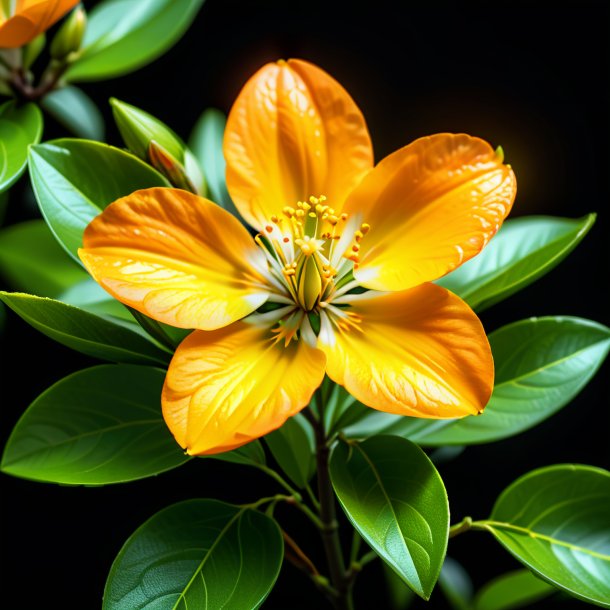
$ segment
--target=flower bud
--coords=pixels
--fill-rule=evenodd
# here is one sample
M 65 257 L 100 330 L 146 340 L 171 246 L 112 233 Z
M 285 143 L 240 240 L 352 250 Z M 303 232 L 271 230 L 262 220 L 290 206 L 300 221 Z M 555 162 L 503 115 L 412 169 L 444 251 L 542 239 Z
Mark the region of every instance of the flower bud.
M 129 150 L 144 161 L 149 162 L 169 179 L 171 183 L 180 188 L 187 188 L 193 192 L 202 195 L 206 194 L 205 182 L 197 161 L 179 137 L 163 123 L 148 113 L 112 97 L 110 101 L 117 126 L 126 145 Z
M 183 165 L 163 147 L 153 140 L 149 143 L 148 154 L 148 160 L 153 167 L 168 179 L 173 186 L 192 192 L 196 192 L 195 187 L 187 176 Z
M 83 7 L 80 5 L 75 8 L 62 25 L 52 41 L 50 48 L 50 53 L 53 58 L 59 60 L 64 60 L 70 55 L 79 51 L 83 40 L 87 24 L 87 18 L 86 13 Z
M 303 307 L 307 311 L 311 311 L 316 304 L 321 293 L 322 284 L 320 274 L 313 255 L 305 258 L 304 264 L 300 274 L 298 288 L 298 298 Z

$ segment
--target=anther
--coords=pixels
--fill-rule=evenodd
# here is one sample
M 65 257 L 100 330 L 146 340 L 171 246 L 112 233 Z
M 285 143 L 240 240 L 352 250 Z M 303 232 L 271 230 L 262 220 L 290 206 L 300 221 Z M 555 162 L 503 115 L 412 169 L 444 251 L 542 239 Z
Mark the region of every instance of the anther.
M 342 213 L 340 217 L 342 219 L 340 220 L 346 221 L 348 217 L 348 214 L 346 213 Z
M 279 220 L 277 216 L 273 215 L 272 217 L 271 215 L 271 221 L 276 224 L 277 224 Z
M 282 211 L 283 211 L 284 214 L 290 218 L 295 215 L 295 211 L 296 212 L 294 208 L 289 206 L 285 206 Z
M 370 225 L 367 223 L 363 223 L 360 228 L 360 230 L 363 234 L 367 234 L 370 229 Z
M 290 239 L 288 237 L 284 237 L 282 241 L 285 243 L 289 243 Z
M 267 225 L 265 228 L 265 229 L 268 233 L 272 233 L 273 231 L 273 227 L 271 225 Z

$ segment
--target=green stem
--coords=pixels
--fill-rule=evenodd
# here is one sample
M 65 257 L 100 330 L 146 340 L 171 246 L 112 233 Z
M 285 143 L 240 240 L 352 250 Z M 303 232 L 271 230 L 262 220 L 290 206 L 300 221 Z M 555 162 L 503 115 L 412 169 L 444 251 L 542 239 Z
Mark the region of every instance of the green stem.
M 303 501 L 301 494 L 295 489 L 278 473 L 274 470 L 262 464 L 257 464 L 258 468 L 272 478 L 287 491 L 292 495 L 289 497 L 283 497 L 284 500 L 293 505 L 307 516 L 318 529 L 322 530 L 324 526 L 322 522 L 318 517 Z
M 329 469 L 329 447 L 323 424 L 323 404 L 319 404 L 320 410 L 319 421 L 312 416 L 309 418 L 314 428 L 316 436 L 316 448 L 318 491 L 318 495 L 320 502 L 320 515 L 323 526 L 321 531 L 332 584 L 338 595 L 331 600 L 337 610 L 353 610 L 353 603 L 350 582 L 345 567 L 338 531 L 339 526 L 336 515 L 334 492 L 330 478 Z
M 461 522 L 450 527 L 449 532 L 449 538 L 452 538 L 462 533 L 469 531 L 472 527 L 473 521 L 471 517 L 467 516 Z

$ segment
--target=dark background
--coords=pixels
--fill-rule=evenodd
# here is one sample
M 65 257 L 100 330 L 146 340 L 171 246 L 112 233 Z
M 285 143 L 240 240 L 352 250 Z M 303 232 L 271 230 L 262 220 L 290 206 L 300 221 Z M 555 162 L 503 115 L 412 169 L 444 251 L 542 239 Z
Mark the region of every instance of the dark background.
M 201 111 L 210 105 L 228 111 L 243 82 L 263 63 L 279 58 L 301 57 L 321 65 L 349 90 L 367 118 L 378 159 L 418 137 L 441 131 L 466 132 L 502 146 L 518 178 L 518 194 L 512 215 L 541 214 L 575 217 L 597 210 L 599 220 L 587 238 L 567 260 L 541 280 L 481 316 L 488 331 L 523 317 L 554 314 L 575 315 L 609 324 L 608 265 L 609 8 L 606 2 L 571 1 L 560 8 L 556 2 L 437 2 L 419 3 L 375 1 L 359 11 L 352 2 L 317 2 L 208 0 L 192 28 L 167 55 L 137 72 L 121 78 L 82 86 L 101 105 L 108 122 L 108 142 L 120 145 L 106 101 L 112 95 L 153 113 L 186 138 Z M 0 475 L 2 490 L 2 607 L 98 609 L 108 568 L 127 536 L 153 513 L 175 501 L 193 497 L 215 497 L 240 503 L 277 491 L 263 474 L 229 464 L 195 460 L 180 469 L 139 483 L 101 488 L 74 488 L 32 483 Z M 610 421 L 607 365 L 570 406 L 536 428 L 509 440 L 469 449 L 452 463 L 439 466 L 449 494 L 454 523 L 466 515 L 485 518 L 499 492 L 516 477 L 538 466 L 567 462 L 609 467 L 608 434 Z M 2 383 L 1 442 L 3 446 L 20 414 L 39 393 L 64 375 L 96 363 L 41 336 L 10 314 L 2 345 Z M 464 564 L 477 585 L 519 565 L 486 534 L 471 533 L 450 541 L 449 553 Z M 287 565 L 264 608 L 327 608 L 304 577 Z M 357 609 L 388 607 L 378 565 L 369 567 L 356 588 Z M 294 537 L 305 537 L 313 555 L 318 556 L 308 524 L 284 507 L 278 513 Z M 37 215 L 22 189 L 24 200 L 12 199 L 7 222 L 14 222 Z M 441 609 L 447 606 L 437 590 L 427 607 Z M 64 133 L 48 120 L 45 139 Z M 555 608 L 555 601 L 535 606 Z

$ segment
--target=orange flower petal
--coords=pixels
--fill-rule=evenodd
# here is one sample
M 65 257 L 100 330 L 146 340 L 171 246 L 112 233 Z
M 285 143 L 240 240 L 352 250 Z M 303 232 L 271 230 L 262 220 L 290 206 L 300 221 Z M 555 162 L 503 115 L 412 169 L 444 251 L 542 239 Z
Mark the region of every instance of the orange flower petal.
M 347 92 L 333 78 L 316 66 L 302 60 L 266 64 L 244 86 L 229 115 L 225 133 L 224 151 L 227 162 L 227 187 L 242 216 L 254 227 L 263 228 L 272 215 L 278 215 L 285 206 L 295 206 L 298 201 L 325 194 L 329 206 L 339 210 L 347 195 L 372 167 L 372 149 L 369 134 L 362 114 Z
M 434 284 L 425 284 L 404 292 L 373 296 L 360 300 L 350 310 L 354 323 L 330 330 L 323 327 L 317 346 L 327 354 L 327 374 L 365 405 L 385 412 L 425 418 L 455 418 L 480 412 L 488 402 L 493 387 L 494 369 L 490 347 L 481 323 L 472 310 L 457 296 Z
M 324 376 L 325 355 L 301 341 L 291 343 L 286 347 L 273 336 L 270 331 L 242 322 L 238 322 L 228 327 L 210 332 L 196 331 L 187 337 L 178 348 L 169 366 L 162 397 L 163 412 L 166 423 L 179 444 L 191 455 L 215 454 L 236 448 L 277 428 L 307 405 Z
M 22 0 L 17 2 L 14 15 L 3 19 L 0 25 L 0 48 L 14 48 L 23 46 L 48 29 L 79 2 L 79 0 Z
M 177 327 L 209 330 L 224 326 L 249 314 L 265 302 L 267 295 L 263 278 L 256 269 L 265 269 L 266 263 L 263 254 L 246 230 L 236 218 L 212 202 L 182 190 L 166 188 L 152 188 L 135 192 L 114 202 L 89 224 L 84 234 L 84 246 L 78 253 L 85 266 L 98 283 L 121 302 L 157 320 Z
M 477 254 L 498 230 L 511 208 L 516 192 L 516 180 L 511 168 L 503 164 L 492 148 L 484 141 L 467 135 L 439 134 L 419 139 L 382 160 L 347 199 L 345 210 L 354 216 L 350 222 L 371 224 L 371 230 L 362 241 L 360 251 L 360 265 L 353 275 L 366 287 L 378 290 L 404 290 L 441 277 Z

